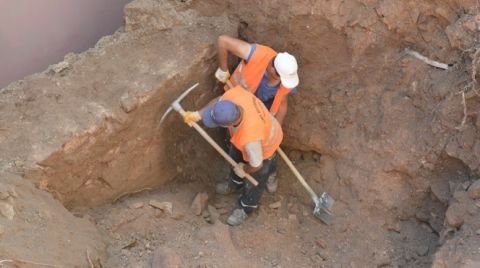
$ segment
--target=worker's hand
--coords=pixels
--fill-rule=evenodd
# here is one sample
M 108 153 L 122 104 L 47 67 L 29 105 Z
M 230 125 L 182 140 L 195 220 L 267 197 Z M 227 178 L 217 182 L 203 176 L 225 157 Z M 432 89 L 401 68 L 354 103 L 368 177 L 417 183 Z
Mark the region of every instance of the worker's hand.
M 226 71 L 224 71 L 220 68 L 218 68 L 215 73 L 215 78 L 220 82 L 224 84 L 227 82 L 230 77 L 230 74 L 228 70 Z
M 237 176 L 241 178 L 245 178 L 247 173 L 245 172 L 244 168 L 245 164 L 241 162 L 239 163 L 233 168 L 234 172 Z
M 184 122 L 190 126 L 191 128 L 193 124 L 193 123 L 198 122 L 200 119 L 201 121 L 201 116 L 199 112 L 197 111 L 186 111 L 184 115 L 183 116 Z

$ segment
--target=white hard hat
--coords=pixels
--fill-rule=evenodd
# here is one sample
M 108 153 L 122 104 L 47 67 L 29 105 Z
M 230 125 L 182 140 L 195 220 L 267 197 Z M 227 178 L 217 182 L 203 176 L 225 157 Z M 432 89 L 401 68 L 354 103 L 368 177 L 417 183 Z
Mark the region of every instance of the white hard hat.
M 286 88 L 292 88 L 296 87 L 299 83 L 299 78 L 297 72 L 298 67 L 297 62 L 294 56 L 286 52 L 281 52 L 283 53 L 278 53 L 274 61 L 274 66 L 280 76 L 281 82 Z

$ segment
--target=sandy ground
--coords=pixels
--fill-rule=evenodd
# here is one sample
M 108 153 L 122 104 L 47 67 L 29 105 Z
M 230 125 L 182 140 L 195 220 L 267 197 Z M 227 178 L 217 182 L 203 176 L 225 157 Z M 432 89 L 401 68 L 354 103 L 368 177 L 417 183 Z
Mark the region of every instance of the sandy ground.
M 313 205 L 310 198 L 283 163 L 280 168 L 280 186 L 276 193 L 265 193 L 258 210 L 250 216 L 244 224 L 233 228 L 223 223 L 233 208 L 237 198 L 236 194 L 225 196 L 214 194 L 214 184 L 181 178 L 155 191 L 147 191 L 122 198 L 113 204 L 92 210 L 86 214 L 102 231 L 108 238 L 109 244 L 108 251 L 110 255 L 105 267 L 241 267 L 247 265 L 251 267 L 365 267 L 384 266 L 427 267 L 431 262 L 430 254 L 436 250 L 438 239 L 429 226 L 413 220 L 390 222 L 385 222 L 384 216 L 357 211 L 352 207 L 341 201 L 335 204 L 333 225 L 327 226 L 312 215 Z M 201 215 L 197 216 L 191 206 L 196 194 L 202 192 L 209 193 L 208 206 Z M 303 167 L 308 166 L 308 172 L 304 174 L 308 179 L 319 175 L 319 163 L 313 160 L 300 160 L 299 164 Z M 172 203 L 172 213 L 154 207 L 148 204 L 153 201 Z M 392 251 L 383 251 L 389 247 Z

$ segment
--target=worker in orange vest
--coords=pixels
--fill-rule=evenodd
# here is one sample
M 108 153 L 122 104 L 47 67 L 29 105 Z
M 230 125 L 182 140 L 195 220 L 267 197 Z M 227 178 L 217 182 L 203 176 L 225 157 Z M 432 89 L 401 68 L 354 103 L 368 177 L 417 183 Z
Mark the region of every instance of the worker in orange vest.
M 236 86 L 228 91 L 201 110 L 193 112 L 189 111 L 185 113 L 184 120 L 188 124 L 202 120 L 205 126 L 210 128 L 219 127 L 227 128 L 231 137 L 230 141 L 233 146 L 230 147 L 229 154 L 236 162 L 240 163 L 241 168 L 232 168 L 230 180 L 217 185 L 217 192 L 225 194 L 243 191 L 238 201 L 238 206 L 227 219 L 228 224 L 234 226 L 243 223 L 249 214 L 255 210 L 265 188 L 275 153 L 283 138 L 283 132 L 279 123 L 258 98 L 240 86 Z M 255 186 L 243 180 L 247 172 L 260 183 Z
M 227 83 L 224 90 L 228 90 L 230 85 L 234 86 L 239 85 L 248 90 L 261 100 L 267 108 L 275 117 L 280 124 L 282 124 L 286 115 L 288 106 L 288 96 L 296 93 L 299 82 L 299 78 L 297 72 L 298 66 L 295 57 L 286 52 L 278 53 L 270 47 L 263 45 L 254 43 L 250 43 L 225 35 L 221 35 L 218 39 L 218 58 L 219 66 L 215 74 L 216 79 L 222 83 Z M 275 192 L 277 188 L 276 167 L 276 160 L 275 158 L 267 184 L 267 190 L 270 192 Z M 228 56 L 230 52 L 241 59 L 240 63 L 231 76 L 228 70 Z

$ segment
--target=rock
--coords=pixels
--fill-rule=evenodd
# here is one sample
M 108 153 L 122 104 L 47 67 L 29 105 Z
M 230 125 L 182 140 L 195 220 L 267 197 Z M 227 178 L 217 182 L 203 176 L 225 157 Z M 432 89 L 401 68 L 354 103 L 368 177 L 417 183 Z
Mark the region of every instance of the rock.
M 299 160 L 301 159 L 302 155 L 301 151 L 295 150 L 293 150 L 288 153 L 288 154 L 290 161 L 292 161 L 294 163 Z
M 176 12 L 174 6 L 172 6 L 171 1 L 145 0 L 141 0 L 137 1 L 133 1 L 124 7 L 125 21 L 125 28 L 127 32 L 136 31 L 152 31 L 158 32 L 177 26 L 184 24 L 183 18 L 180 12 Z
M 271 209 L 277 209 L 281 207 L 281 201 L 276 201 L 278 202 L 271 203 L 269 206 Z
M 138 104 L 138 100 L 135 96 L 131 96 L 129 93 L 125 93 L 125 94 L 121 96 L 121 98 L 120 102 L 122 110 L 126 113 L 129 113 L 137 108 Z
M 221 215 L 224 215 L 228 213 L 230 211 L 226 208 L 221 208 L 216 211 Z
M 1 203 L 0 201 L 0 213 L 5 217 L 10 220 L 14 220 L 13 219 L 15 215 L 15 212 L 13 206 L 10 204 L 2 201 Z
M 453 198 L 457 201 L 463 203 L 467 202 L 467 200 L 469 200 L 468 192 L 464 191 L 466 190 L 464 189 L 460 190 L 456 190 L 453 195 Z
M 152 255 L 153 255 L 150 263 L 152 268 L 160 267 L 177 268 L 184 267 L 180 256 L 176 254 L 177 253 L 173 250 L 165 247 L 160 247 L 155 250 Z
M 150 200 L 149 205 L 151 206 L 159 209 L 172 215 L 173 211 L 173 206 L 171 202 L 159 202 L 155 200 Z
M 161 218 L 165 216 L 164 212 L 163 211 L 159 209 L 155 209 L 154 214 L 155 217 L 157 218 Z
M 195 215 L 199 216 L 201 215 L 203 210 L 207 207 L 208 201 L 208 194 L 205 192 L 199 192 L 195 197 L 191 205 L 191 208 Z
M 322 261 L 326 261 L 328 258 L 328 256 L 323 252 L 316 252 L 316 253 L 311 256 L 310 255 L 310 260 L 312 260 L 312 262 L 317 263 L 315 264 L 322 262 Z
M 467 207 L 467 211 L 471 216 L 475 216 L 475 213 L 476 215 L 478 209 L 474 204 L 470 203 Z
M 431 190 L 433 194 L 438 200 L 444 204 L 448 204 L 451 194 L 450 190 L 450 186 L 447 181 L 438 179 L 437 180 L 433 180 L 430 185 Z
M 375 258 L 375 264 L 378 266 L 376 267 L 381 267 L 385 266 L 390 265 L 391 261 L 390 257 L 388 256 L 387 252 L 383 251 L 381 252 L 376 252 L 375 255 L 374 260 Z
M 220 215 L 217 211 L 217 210 L 214 206 L 208 205 L 207 209 L 209 214 L 209 223 L 215 224 L 214 223 L 217 221 L 220 216 Z
M 51 70 L 55 72 L 55 73 L 59 73 L 69 68 L 69 63 L 67 61 L 63 61 L 61 62 L 51 66 Z
M 325 241 L 321 239 L 317 239 L 315 242 L 317 246 L 323 249 L 327 248 L 326 247 L 326 243 Z
M 144 203 L 142 202 L 135 202 L 137 203 L 130 204 L 129 207 L 131 209 L 138 209 L 144 207 Z
M 449 226 L 456 228 L 459 228 L 464 222 L 464 217 L 466 213 L 466 208 L 465 204 L 456 202 L 449 206 L 446 212 L 446 220 Z
M 299 223 L 299 221 L 296 215 L 294 214 L 289 214 L 288 218 L 288 222 L 293 225 L 298 225 Z
M 8 198 L 10 195 L 6 192 L 0 191 L 0 200 L 4 200 Z
M 480 235 L 480 229 L 478 229 L 477 231 L 476 229 L 476 234 L 479 235 Z
M 427 255 L 429 250 L 429 246 L 427 245 L 421 245 L 416 248 L 416 252 L 418 255 L 419 256 L 425 256 Z
M 428 222 L 428 221 L 430 217 L 430 216 L 427 210 L 425 209 L 419 209 L 415 214 L 416 219 L 420 221 L 421 222 Z
M 1 224 L 0 227 L 0 239 L 3 234 L 4 234 L 5 230 L 3 226 Z
M 475 42 L 475 35 L 470 30 L 473 21 L 473 17 L 469 15 L 464 15 L 454 23 L 450 24 L 445 28 L 445 32 L 450 43 L 453 48 L 457 48 L 462 49 L 468 48 L 474 46 Z
M 393 222 L 387 225 L 387 229 L 388 231 L 392 231 L 398 233 L 402 232 L 401 231 L 401 227 L 400 222 L 396 221 L 397 222 Z
M 4 183 L 0 183 L 0 200 L 4 200 L 10 197 L 16 197 L 18 196 L 14 189 L 14 187 L 10 185 Z
M 469 197 L 473 199 L 477 199 L 480 198 L 480 180 L 476 180 L 468 189 L 468 193 Z
M 176 214 L 172 214 L 171 217 L 173 219 L 177 220 L 181 220 L 183 219 L 185 215 L 181 213 L 174 213 Z
M 215 203 L 214 206 L 217 210 L 218 209 L 225 208 L 225 204 L 221 203 Z

